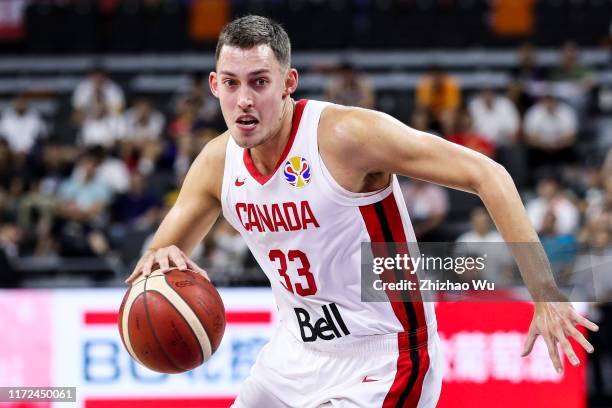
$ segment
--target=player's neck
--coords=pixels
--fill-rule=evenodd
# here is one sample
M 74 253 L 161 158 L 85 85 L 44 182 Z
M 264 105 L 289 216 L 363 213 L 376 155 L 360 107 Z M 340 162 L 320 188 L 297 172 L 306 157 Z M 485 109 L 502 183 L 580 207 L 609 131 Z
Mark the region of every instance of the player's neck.
M 259 146 L 250 149 L 251 158 L 255 166 L 260 173 L 265 176 L 274 171 L 277 163 L 283 153 L 290 138 L 295 110 L 295 102 L 292 98 L 288 98 L 283 109 L 283 113 L 279 130 L 271 137 Z

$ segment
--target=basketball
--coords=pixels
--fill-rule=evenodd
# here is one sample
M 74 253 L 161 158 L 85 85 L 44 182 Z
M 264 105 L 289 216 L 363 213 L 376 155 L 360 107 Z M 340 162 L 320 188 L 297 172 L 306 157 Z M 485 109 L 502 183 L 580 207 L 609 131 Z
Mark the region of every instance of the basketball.
M 120 308 L 118 322 L 120 335 L 124 345 L 131 356 L 142 365 L 154 371 L 162 373 L 180 373 L 191 370 L 206 362 L 219 346 L 225 330 L 225 310 L 220 295 L 212 284 L 202 276 L 194 272 L 174 269 L 167 273 L 154 272 L 146 278 L 142 278 L 135 282 L 125 295 Z

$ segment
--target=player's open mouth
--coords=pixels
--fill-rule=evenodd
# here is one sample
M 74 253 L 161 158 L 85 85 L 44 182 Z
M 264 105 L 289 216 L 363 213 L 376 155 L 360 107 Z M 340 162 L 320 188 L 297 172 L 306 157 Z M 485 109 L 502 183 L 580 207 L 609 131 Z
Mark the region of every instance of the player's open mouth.
M 243 131 L 249 131 L 255 129 L 255 128 L 259 122 L 253 116 L 247 115 L 241 115 L 236 121 L 236 123 L 239 129 Z

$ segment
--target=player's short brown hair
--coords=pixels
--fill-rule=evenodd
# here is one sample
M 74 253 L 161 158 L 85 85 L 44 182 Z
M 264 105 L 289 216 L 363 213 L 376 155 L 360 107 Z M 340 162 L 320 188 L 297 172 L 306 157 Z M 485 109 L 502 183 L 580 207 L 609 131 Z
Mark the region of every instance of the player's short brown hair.
M 238 47 L 242 49 L 248 49 L 262 44 L 270 46 L 281 66 L 286 68 L 290 66 L 291 54 L 291 47 L 290 40 L 288 35 L 281 25 L 268 18 L 255 15 L 249 15 L 232 21 L 225 26 L 220 34 L 216 47 L 216 62 L 219 59 L 221 48 L 225 45 Z

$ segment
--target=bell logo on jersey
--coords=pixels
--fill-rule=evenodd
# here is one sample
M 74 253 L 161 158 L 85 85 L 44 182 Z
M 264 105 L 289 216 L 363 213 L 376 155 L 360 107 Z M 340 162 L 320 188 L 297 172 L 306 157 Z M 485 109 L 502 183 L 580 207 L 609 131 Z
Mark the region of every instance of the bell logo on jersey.
M 306 186 L 310 182 L 311 176 L 311 168 L 308 162 L 305 158 L 298 156 L 293 156 L 285 162 L 284 169 L 284 176 L 287 182 L 292 186 L 299 188 Z
M 313 342 L 318 339 L 325 340 L 331 340 L 335 338 L 339 338 L 350 333 L 343 320 L 335 303 L 321 306 L 324 316 L 317 320 L 312 325 L 310 313 L 306 309 L 300 308 L 294 308 L 300 329 L 301 338 L 305 342 Z

